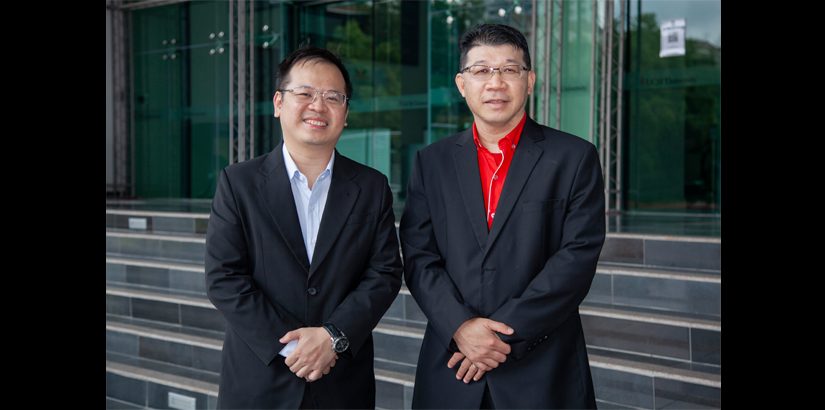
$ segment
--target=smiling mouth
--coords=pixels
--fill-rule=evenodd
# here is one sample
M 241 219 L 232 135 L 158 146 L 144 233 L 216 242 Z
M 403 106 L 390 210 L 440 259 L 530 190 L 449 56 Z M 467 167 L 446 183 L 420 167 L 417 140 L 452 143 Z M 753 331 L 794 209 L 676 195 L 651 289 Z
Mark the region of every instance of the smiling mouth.
M 310 120 L 306 119 L 308 120 L 303 120 L 303 122 L 311 125 L 318 126 L 324 126 L 324 127 L 328 125 L 328 123 L 322 121 L 314 120 Z
M 489 104 L 499 104 L 507 102 L 508 101 L 502 100 L 489 100 L 484 103 Z

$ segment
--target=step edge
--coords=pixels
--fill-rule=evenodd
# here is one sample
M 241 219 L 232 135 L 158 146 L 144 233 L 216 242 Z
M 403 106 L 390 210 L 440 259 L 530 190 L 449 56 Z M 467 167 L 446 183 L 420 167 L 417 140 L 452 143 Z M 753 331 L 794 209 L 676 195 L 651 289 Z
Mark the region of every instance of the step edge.
M 652 313 L 632 312 L 621 312 L 609 309 L 594 307 L 588 307 L 580 306 L 579 313 L 583 315 L 614 318 L 639 322 L 660 324 L 683 327 L 694 329 L 712 330 L 721 332 L 721 322 L 699 319 L 669 317 L 666 315 L 660 315 Z
M 406 387 L 414 387 L 415 383 L 415 376 L 383 369 L 374 369 L 375 379 L 378 380 L 390 383 L 403 385 Z
M 179 270 L 197 272 L 205 272 L 205 268 L 203 264 L 193 264 L 170 262 L 130 258 L 107 256 L 106 259 L 106 263 L 120 264 L 132 266 L 137 266 L 158 268 Z
M 106 209 L 106 214 L 141 216 L 161 217 L 180 218 L 207 219 L 212 215 L 208 213 L 191 213 L 181 212 L 149 211 L 132 210 L 110 209 Z
M 601 356 L 596 354 L 588 354 L 590 367 L 595 367 L 642 375 L 650 377 L 666 379 L 701 385 L 710 387 L 721 388 L 721 375 L 703 373 L 689 370 L 669 368 L 669 367 Z
M 106 230 L 106 237 L 117 237 L 141 239 L 149 239 L 170 241 L 177 242 L 202 243 L 206 243 L 206 237 L 187 236 L 151 233 L 121 232 Z
M 124 364 L 113 362 L 106 360 L 106 371 L 115 374 L 126 377 L 150 382 L 162 385 L 203 394 L 214 397 L 218 397 L 218 385 L 210 383 L 173 375 L 153 370 L 141 368 Z
M 181 304 L 189 306 L 202 307 L 207 308 L 216 309 L 214 305 L 207 299 L 184 296 L 160 294 L 148 291 L 144 291 L 131 289 L 126 289 L 109 286 L 106 286 L 106 294 L 110 295 L 159 301 L 164 302 Z
M 615 267 L 610 267 L 598 266 L 596 272 L 598 274 L 627 276 L 646 277 L 662 279 L 669 279 L 696 282 L 716 283 L 721 284 L 721 276 L 686 273 L 679 272 L 653 271 Z
M 106 329 L 117 332 L 131 334 L 152 339 L 162 340 L 182 344 L 201 347 L 213 350 L 221 351 L 223 346 L 223 342 L 219 340 L 167 331 L 135 325 L 119 323 L 108 321 L 106 323 Z

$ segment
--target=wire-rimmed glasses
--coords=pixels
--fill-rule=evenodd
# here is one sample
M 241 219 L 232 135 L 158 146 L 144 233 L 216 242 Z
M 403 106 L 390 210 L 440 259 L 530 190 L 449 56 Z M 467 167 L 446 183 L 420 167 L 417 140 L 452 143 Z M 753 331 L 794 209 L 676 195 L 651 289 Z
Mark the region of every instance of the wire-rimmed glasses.
M 517 65 L 505 65 L 499 68 L 483 65 L 472 65 L 460 71 L 460 73 L 468 72 L 471 76 L 471 78 L 478 80 L 487 80 L 491 79 L 495 71 L 499 71 L 502 79 L 505 80 L 515 80 L 521 77 L 525 71 L 529 71 L 529 68 Z
M 308 87 L 297 87 L 293 89 L 284 89 L 278 91 L 285 92 L 291 92 L 294 96 L 295 100 L 300 103 L 308 103 L 306 104 L 313 103 L 318 94 L 322 94 L 322 101 L 328 106 L 336 108 L 340 108 L 344 106 L 347 98 L 346 95 L 336 91 L 330 91 L 320 92 Z

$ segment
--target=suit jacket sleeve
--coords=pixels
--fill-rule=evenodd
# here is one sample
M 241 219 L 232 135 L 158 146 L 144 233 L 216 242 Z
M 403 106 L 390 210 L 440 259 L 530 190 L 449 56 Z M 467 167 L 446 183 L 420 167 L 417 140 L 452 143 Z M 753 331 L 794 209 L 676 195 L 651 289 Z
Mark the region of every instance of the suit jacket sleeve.
M 579 162 L 572 186 L 564 220 L 559 250 L 548 259 L 540 273 L 533 279 L 521 295 L 508 301 L 493 314 L 490 319 L 505 323 L 515 330 L 514 335 L 499 334 L 500 338 L 511 346 L 511 356 L 518 360 L 523 359 L 531 347 L 552 333 L 574 313 L 589 291 L 605 236 L 604 195 L 601 168 L 595 147 L 590 145 Z
M 381 214 L 378 218 L 376 232 L 370 248 L 368 260 L 358 285 L 335 310 L 327 321 L 337 326 L 348 338 L 350 346 L 343 356 L 354 357 L 395 299 L 401 284 L 402 266 L 395 226 L 395 221 L 392 205 L 392 197 L 386 177 L 383 177 L 382 193 L 380 198 L 374 198 L 381 201 Z
M 213 201 L 207 231 L 205 261 L 207 294 L 210 300 L 225 318 L 231 327 L 245 342 L 264 364 L 269 365 L 284 346 L 277 341 L 289 331 L 302 327 L 302 323 L 285 309 L 270 301 L 258 287 L 252 276 L 252 269 L 249 265 L 246 235 L 248 221 L 242 218 L 226 171 L 222 170 Z
M 445 349 L 457 351 L 452 338 L 455 332 L 465 321 L 478 316 L 477 312 L 464 301 L 446 270 L 444 261 L 436 246 L 432 220 L 421 170 L 420 155 L 416 154 L 409 182 L 406 202 L 400 228 L 401 243 L 405 264 L 404 268 L 406 283 L 419 306 L 429 320 Z

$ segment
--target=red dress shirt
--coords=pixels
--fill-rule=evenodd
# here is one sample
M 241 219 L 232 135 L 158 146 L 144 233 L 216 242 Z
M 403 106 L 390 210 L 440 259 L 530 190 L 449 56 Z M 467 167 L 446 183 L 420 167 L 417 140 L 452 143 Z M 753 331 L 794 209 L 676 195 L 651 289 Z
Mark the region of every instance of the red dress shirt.
M 526 118 L 526 111 L 519 124 L 509 133 L 497 142 L 501 153 L 492 153 L 483 146 L 479 139 L 475 122 L 473 124 L 473 134 L 477 149 L 478 161 L 481 180 L 485 203 L 486 216 L 488 225 L 488 229 L 491 227 L 501 192 L 515 149 L 518 144 Z

